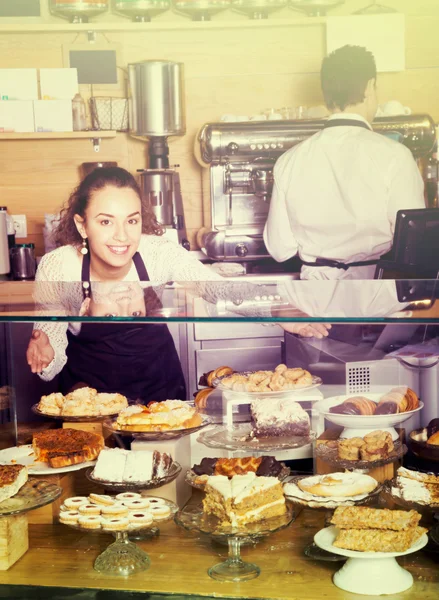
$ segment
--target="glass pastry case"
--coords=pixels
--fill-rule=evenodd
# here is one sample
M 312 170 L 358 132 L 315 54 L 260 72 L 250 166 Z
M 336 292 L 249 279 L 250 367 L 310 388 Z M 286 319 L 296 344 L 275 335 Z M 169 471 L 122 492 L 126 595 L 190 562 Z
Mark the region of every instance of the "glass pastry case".
M 0 598 L 122 598 L 182 596 L 209 597 L 343 599 L 362 595 L 435 599 L 439 589 L 439 529 L 434 515 L 439 514 L 439 308 L 435 281 L 272 281 L 243 278 L 237 281 L 148 283 L 93 283 L 85 295 L 81 282 L 0 282 L 0 475 Z M 134 348 L 135 331 L 150 326 L 152 344 L 169 330 L 184 380 L 180 397 L 169 397 L 156 385 L 147 361 L 158 359 L 167 378 L 175 377 L 169 354 Z M 104 343 L 90 362 L 99 373 L 90 381 L 85 366 L 70 389 L 62 389 L 63 372 L 74 360 L 73 343 L 90 353 L 90 331 Z M 52 348 L 33 369 L 28 344 L 34 331 Z M 130 383 L 149 377 L 156 396 L 146 395 Z M 40 488 L 50 492 L 45 503 L 31 500 Z M 117 357 L 110 372 L 105 352 Z M 124 344 L 113 344 L 113 331 Z

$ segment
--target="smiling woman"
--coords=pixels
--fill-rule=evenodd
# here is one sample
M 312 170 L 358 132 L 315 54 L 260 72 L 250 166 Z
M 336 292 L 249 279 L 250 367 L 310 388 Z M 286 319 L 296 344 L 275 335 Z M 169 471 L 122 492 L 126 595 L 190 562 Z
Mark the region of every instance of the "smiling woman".
M 142 201 L 140 190 L 133 176 L 122 168 L 100 168 L 89 174 L 72 194 L 62 214 L 55 238 L 60 247 L 42 258 L 37 273 L 37 282 L 44 282 L 37 290 L 40 303 L 50 307 L 51 314 L 106 316 L 145 316 L 145 292 L 139 282 L 153 281 L 156 285 L 171 281 L 208 281 L 222 279 L 190 255 L 186 250 L 162 237 L 163 230 L 148 207 Z M 45 380 L 50 380 L 60 372 L 60 391 L 66 393 L 79 384 L 85 384 L 102 392 L 119 392 L 132 399 L 151 400 L 186 399 L 185 384 L 177 353 L 172 338 L 166 325 L 127 323 L 122 327 L 117 323 L 51 323 L 38 323 L 28 346 L 27 359 L 32 371 Z M 64 284 L 77 281 L 82 285 L 70 286 Z

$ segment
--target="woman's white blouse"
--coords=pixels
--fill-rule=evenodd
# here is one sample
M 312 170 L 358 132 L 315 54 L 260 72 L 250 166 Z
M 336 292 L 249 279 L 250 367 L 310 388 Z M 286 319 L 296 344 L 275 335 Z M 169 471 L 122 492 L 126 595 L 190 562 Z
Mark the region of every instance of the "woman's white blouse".
M 43 311 L 52 315 L 78 315 L 83 301 L 82 287 L 71 283 L 81 281 L 82 258 L 75 247 L 68 245 L 59 248 L 45 255 L 40 262 L 36 276 L 36 282 L 52 282 L 42 285 L 36 285 L 37 301 Z M 142 235 L 138 250 L 143 260 L 151 282 L 155 285 L 164 284 L 171 281 L 219 281 L 223 278 L 200 262 L 180 246 L 161 236 Z M 34 327 L 46 333 L 55 354 L 54 359 L 40 375 L 43 380 L 48 381 L 54 378 L 63 368 L 67 361 L 66 350 L 68 344 L 67 330 L 76 336 L 80 333 L 81 323 L 53 322 L 40 322 Z M 123 281 L 138 281 L 139 279 L 134 263 Z

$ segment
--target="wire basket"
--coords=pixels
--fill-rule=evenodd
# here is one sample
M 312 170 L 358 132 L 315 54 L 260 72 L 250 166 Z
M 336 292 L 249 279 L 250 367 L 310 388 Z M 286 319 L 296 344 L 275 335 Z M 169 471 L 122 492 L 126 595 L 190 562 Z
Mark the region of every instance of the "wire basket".
M 128 131 L 128 100 L 124 98 L 104 97 L 92 97 L 90 100 L 90 106 L 93 128 L 96 130 L 105 130 Z

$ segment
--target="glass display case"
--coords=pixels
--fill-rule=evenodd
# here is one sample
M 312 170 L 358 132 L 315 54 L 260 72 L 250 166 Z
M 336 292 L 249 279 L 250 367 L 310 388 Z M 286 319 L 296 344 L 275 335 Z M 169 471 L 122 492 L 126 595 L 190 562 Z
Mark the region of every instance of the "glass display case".
M 435 281 L 330 281 L 264 280 L 244 279 L 216 282 L 171 282 L 165 285 L 97 282 L 85 290 L 80 282 L 0 282 L 0 467 L 25 464 L 31 481 L 46 481 L 60 489 L 60 499 L 26 514 L 29 549 L 15 547 L 10 513 L 0 514 L 0 533 L 6 549 L 0 544 L 0 597 L 23 598 L 28 594 L 51 598 L 78 598 L 166 596 L 269 598 L 346 598 L 346 592 L 374 595 L 404 593 L 406 598 L 436 598 L 439 587 L 437 533 L 434 515 L 439 509 L 439 397 L 438 289 Z M 228 527 L 208 519 L 208 501 L 203 504 L 214 476 L 225 480 L 250 473 L 248 495 L 254 477 L 279 482 L 288 509 L 283 515 Z M 142 502 L 169 502 L 179 511 L 140 529 L 128 529 L 133 510 L 116 519 L 128 528 L 116 536 L 131 546 L 118 549 L 114 571 L 100 571 L 98 558 L 109 544 L 116 530 L 93 531 L 92 522 L 68 527 L 69 501 L 81 497 L 94 506 L 91 493 L 124 507 L 126 498 L 113 499 L 123 491 Z M 387 551 L 338 547 L 337 534 L 354 535 L 357 508 L 416 510 L 418 533 L 403 549 L 401 539 L 411 531 L 403 526 L 399 533 L 372 523 L 367 532 L 373 542 L 386 539 Z M 40 432 L 65 438 L 65 430 L 102 438 L 101 450 L 87 462 L 76 447 L 75 464 L 58 468 L 52 456 L 42 461 Z M 125 470 L 116 481 L 119 458 L 141 451 L 168 458 L 174 470 L 142 485 L 124 484 Z M 93 470 L 106 445 L 113 453 L 104 479 Z M 352 527 L 339 526 L 340 509 L 352 507 Z M 135 568 L 126 557 L 141 551 L 144 566 Z M 40 350 L 37 359 L 28 347 L 32 334 Z M 50 448 L 68 458 L 72 448 Z M 101 506 L 99 530 L 108 522 Z M 178 398 L 186 405 L 163 403 Z

